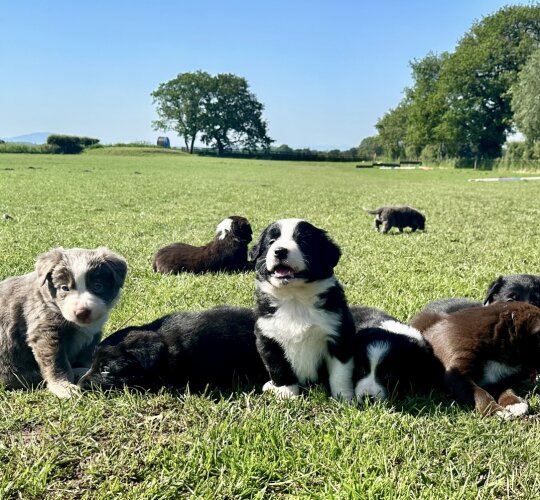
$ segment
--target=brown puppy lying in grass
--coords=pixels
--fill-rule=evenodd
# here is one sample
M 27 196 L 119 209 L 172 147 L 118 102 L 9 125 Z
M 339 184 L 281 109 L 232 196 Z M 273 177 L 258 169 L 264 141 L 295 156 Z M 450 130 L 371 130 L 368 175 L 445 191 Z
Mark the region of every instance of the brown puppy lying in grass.
M 411 326 L 420 329 L 444 367 L 444 386 L 458 401 L 475 406 L 476 410 L 485 415 L 495 414 L 504 418 L 512 418 L 526 415 L 530 408 L 526 401 L 515 394 L 510 385 L 517 380 L 526 378 L 540 367 L 540 309 L 525 302 L 498 302 L 488 306 L 468 308 L 449 314 L 428 311 L 418 314 L 411 322 Z

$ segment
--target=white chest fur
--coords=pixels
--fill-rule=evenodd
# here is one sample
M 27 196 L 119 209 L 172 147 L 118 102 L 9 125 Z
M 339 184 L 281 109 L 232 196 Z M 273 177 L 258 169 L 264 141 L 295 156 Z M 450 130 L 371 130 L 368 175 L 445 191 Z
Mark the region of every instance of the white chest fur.
M 328 340 L 337 334 L 341 318 L 338 314 L 318 308 L 319 294 L 335 284 L 334 277 L 327 280 L 308 284 L 294 289 L 280 289 L 276 291 L 273 287 L 265 286 L 265 283 L 260 284 L 262 290 L 270 294 L 272 305 L 277 308 L 273 315 L 259 318 L 257 322 L 258 327 L 263 335 L 274 340 L 280 344 L 300 383 L 311 381 L 317 381 L 319 366 L 328 360 Z

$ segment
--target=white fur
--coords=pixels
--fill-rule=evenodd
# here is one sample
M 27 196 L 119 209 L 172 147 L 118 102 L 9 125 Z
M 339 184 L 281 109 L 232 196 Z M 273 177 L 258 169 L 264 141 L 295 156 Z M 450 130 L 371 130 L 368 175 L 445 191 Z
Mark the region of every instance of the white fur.
M 226 237 L 227 233 L 231 231 L 232 227 L 233 220 L 229 218 L 226 218 L 219 223 L 216 229 L 216 234 L 220 240 L 222 240 Z
M 75 289 L 68 292 L 68 296 L 59 306 L 63 316 L 69 321 L 81 326 L 87 335 L 92 335 L 100 331 L 103 325 L 107 321 L 111 306 L 108 306 L 103 300 L 86 289 L 86 285 L 85 278 L 88 271 L 88 260 L 83 256 L 77 256 L 69 260 L 69 266 L 74 278 L 75 284 Z M 77 319 L 75 312 L 81 309 L 89 309 L 91 313 L 87 321 L 83 322 Z
M 521 417 L 527 415 L 529 412 L 529 406 L 527 402 L 521 402 L 504 407 L 504 409 L 496 412 L 496 415 L 506 420 L 509 420 Z
M 488 360 L 484 366 L 482 377 L 479 383 L 480 386 L 496 383 L 503 379 L 515 374 L 519 372 L 521 368 L 520 366 L 512 366 L 496 361 L 492 360 Z
M 400 322 L 392 320 L 386 320 L 381 323 L 380 327 L 393 333 L 407 336 L 416 340 L 425 345 L 425 341 L 421 333 L 416 329 L 410 326 Z
M 381 342 L 376 342 L 368 346 L 366 353 L 369 361 L 370 369 L 369 374 L 357 382 L 355 389 L 355 394 L 358 399 L 361 400 L 366 396 L 370 396 L 377 400 L 385 400 L 388 396 L 387 389 L 377 381 L 375 376 L 376 368 L 380 361 L 387 353 L 391 347 L 389 342 L 383 341 Z
M 276 311 L 271 317 L 258 317 L 257 324 L 263 335 L 273 339 L 281 345 L 286 356 L 301 384 L 311 381 L 317 381 L 320 364 L 329 358 L 328 345 L 329 337 L 335 335 L 340 324 L 340 315 L 315 307 L 320 300 L 318 295 L 336 284 L 335 277 L 327 279 L 310 283 L 303 283 L 303 286 L 291 290 L 286 287 L 276 289 L 266 282 L 259 282 L 258 286 L 272 298 L 272 304 L 276 307 Z
M 274 253 L 277 248 L 284 248 L 288 250 L 288 253 L 284 263 L 290 267 L 296 272 L 304 271 L 306 268 L 304 257 L 298 244 L 294 239 L 294 232 L 297 225 L 303 219 L 283 219 L 277 222 L 280 227 L 280 236 L 269 246 L 266 257 L 266 266 L 268 271 L 272 271 L 279 262 Z M 280 287 L 285 283 L 281 280 L 271 277 L 270 280 L 275 287 Z
M 354 365 L 354 361 L 352 358 L 345 363 L 334 357 L 329 357 L 327 360 L 327 367 L 329 375 L 329 383 L 332 397 L 336 398 L 342 398 L 350 402 L 354 396 L 354 390 L 352 381 L 352 377 Z
M 269 381 L 264 384 L 263 388 L 263 392 L 271 392 L 275 394 L 279 399 L 286 399 L 293 398 L 298 396 L 300 392 L 299 386 L 296 384 L 288 386 L 277 386 L 271 381 Z

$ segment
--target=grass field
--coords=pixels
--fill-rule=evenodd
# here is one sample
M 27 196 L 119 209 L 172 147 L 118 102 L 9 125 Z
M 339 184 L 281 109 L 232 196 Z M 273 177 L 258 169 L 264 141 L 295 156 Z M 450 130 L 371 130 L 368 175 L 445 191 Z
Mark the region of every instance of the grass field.
M 105 335 L 127 324 L 140 324 L 172 311 L 205 308 L 224 303 L 251 306 L 254 302 L 254 275 L 158 276 L 151 271 L 150 258 L 159 246 L 176 240 L 202 244 L 210 240 L 217 222 L 234 213 L 248 217 L 256 235 L 270 222 L 284 217 L 302 217 L 327 230 L 344 251 L 335 273 L 345 286 L 349 302 L 379 307 L 405 320 L 431 299 L 458 295 L 481 299 L 488 284 L 499 275 L 524 272 L 540 274 L 540 182 L 468 183 L 467 178 L 491 174 L 461 170 L 405 171 L 356 170 L 353 164 L 310 164 L 200 158 L 179 154 L 145 154 L 144 149 L 127 151 L 100 149 L 77 156 L 0 155 L 0 212 L 8 212 L 14 219 L 0 222 L 0 278 L 31 271 L 36 255 L 55 246 L 109 247 L 127 257 L 130 269 L 122 298 L 106 326 Z M 262 498 L 537 498 L 540 494 L 540 419 L 536 416 L 512 422 L 483 418 L 437 394 L 372 405 L 362 409 L 334 401 L 317 388 L 296 401 L 276 402 L 270 395 L 233 393 L 198 395 L 178 393 L 141 394 L 127 392 L 87 393 L 77 401 L 61 401 L 47 391 L 13 392 L 0 390 L 0 498 Z M 427 213 L 427 233 L 380 235 L 372 230 L 372 218 L 361 210 L 385 203 L 407 203 Z M 524 386 L 536 413 L 540 411 L 539 387 Z

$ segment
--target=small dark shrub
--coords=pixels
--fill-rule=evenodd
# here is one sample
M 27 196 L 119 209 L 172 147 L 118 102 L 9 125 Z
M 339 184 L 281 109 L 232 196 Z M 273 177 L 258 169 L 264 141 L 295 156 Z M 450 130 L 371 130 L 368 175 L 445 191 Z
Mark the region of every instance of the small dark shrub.
M 54 134 L 47 137 L 47 144 L 52 145 L 57 147 L 59 152 L 65 154 L 78 154 L 86 147 L 92 146 L 97 144 L 99 140 L 94 138 L 74 136 L 62 135 Z

